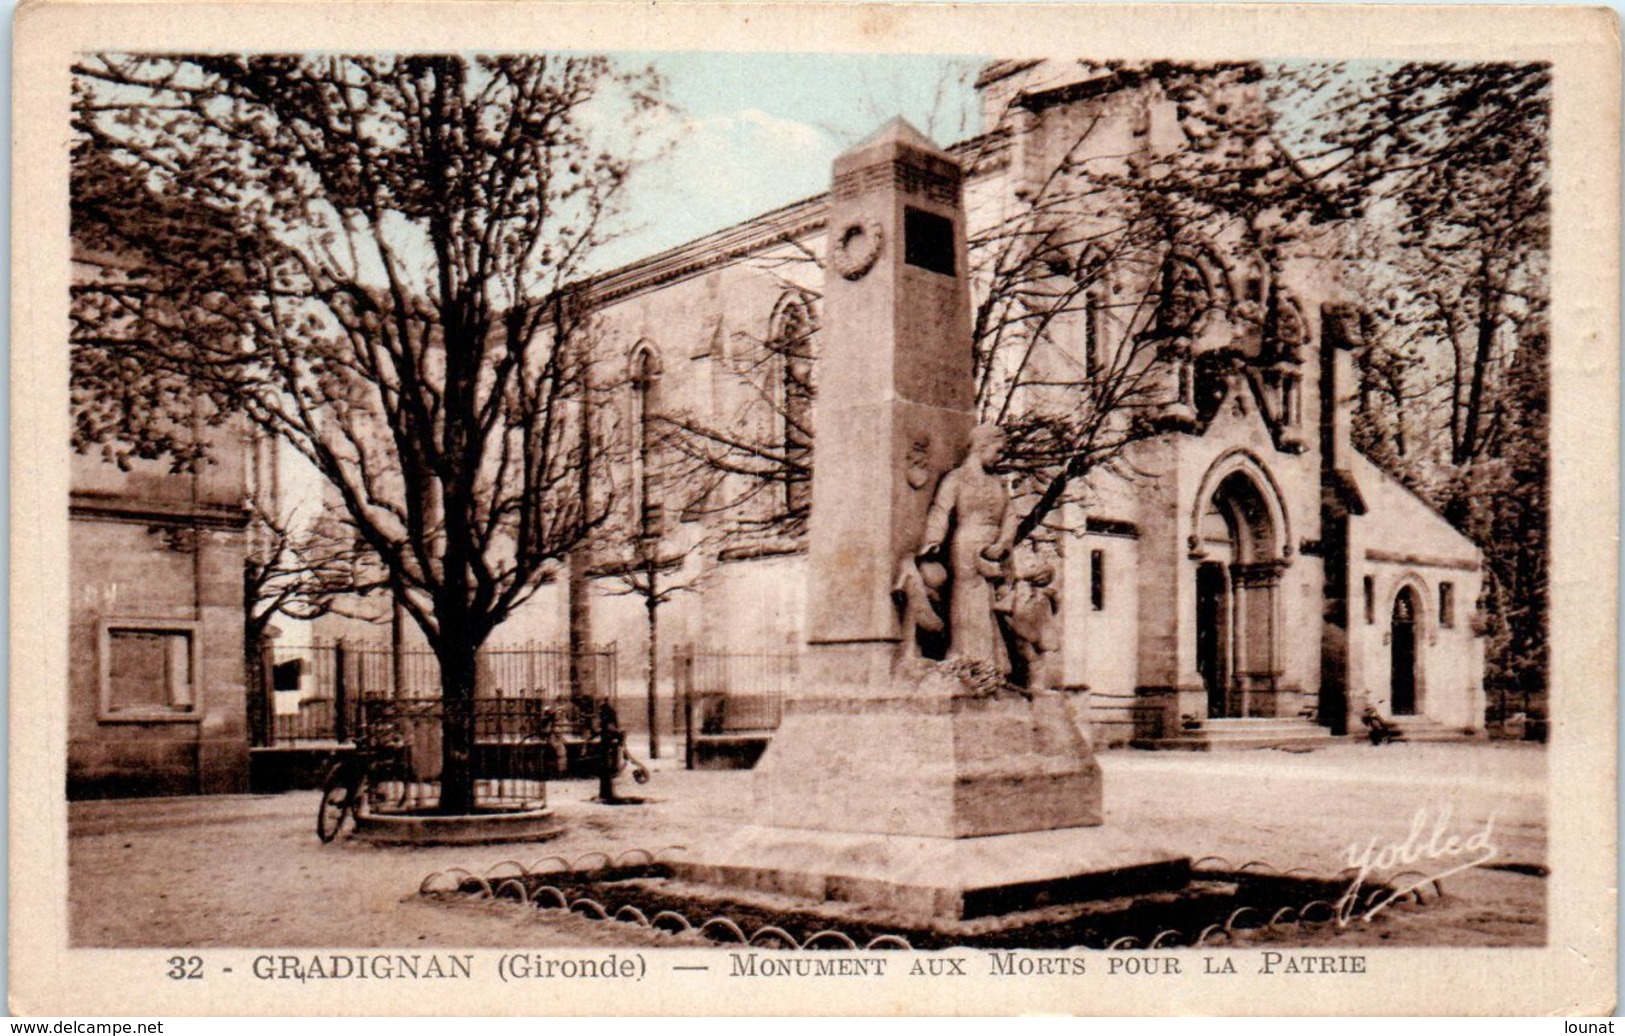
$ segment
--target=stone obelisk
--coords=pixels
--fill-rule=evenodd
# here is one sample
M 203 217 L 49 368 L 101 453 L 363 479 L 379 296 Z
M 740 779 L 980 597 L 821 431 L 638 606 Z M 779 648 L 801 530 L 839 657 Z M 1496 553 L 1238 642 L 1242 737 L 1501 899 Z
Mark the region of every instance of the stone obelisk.
M 900 118 L 836 159 L 830 198 L 818 398 L 814 408 L 817 439 L 807 583 L 806 641 L 809 685 L 887 682 L 900 631 L 890 594 L 900 561 L 918 548 L 933 490 L 942 475 L 960 461 L 975 418 L 960 165 Z

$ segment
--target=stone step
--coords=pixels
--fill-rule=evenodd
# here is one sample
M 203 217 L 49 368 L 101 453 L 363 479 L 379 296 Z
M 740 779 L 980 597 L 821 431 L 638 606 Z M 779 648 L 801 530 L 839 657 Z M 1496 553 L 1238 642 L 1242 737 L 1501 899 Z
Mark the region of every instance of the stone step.
M 1258 731 L 1213 731 L 1193 732 L 1188 735 L 1216 742 L 1269 740 L 1282 738 L 1295 739 L 1308 737 L 1317 739 L 1331 736 L 1329 731 L 1307 731 L 1300 728 L 1284 728 Z
M 1463 742 L 1475 740 L 1484 735 L 1478 734 L 1469 734 L 1457 727 L 1449 726 L 1427 716 L 1402 716 L 1393 718 L 1389 722 L 1400 730 L 1403 741 L 1419 743 L 1440 743 Z
M 1212 738 L 1250 738 L 1276 736 L 1316 735 L 1329 732 L 1317 725 L 1304 720 L 1274 720 L 1241 725 L 1230 721 L 1210 721 L 1200 729 L 1184 733 Z
M 1202 752 L 1255 750 L 1285 748 L 1306 748 L 1325 747 L 1335 742 L 1329 734 L 1325 736 L 1273 737 L 1227 740 L 1212 740 L 1196 738 L 1180 738 L 1134 741 L 1130 747 L 1149 750 Z
M 1209 720 L 1201 729 L 1184 731 L 1173 737 L 1133 741 L 1134 747 L 1156 750 L 1199 751 L 1228 751 L 1291 747 L 1317 747 L 1332 744 L 1333 738 L 1329 731 L 1305 719 L 1251 717 L 1243 719 Z
M 1244 717 L 1210 718 L 1204 720 L 1205 726 L 1241 729 L 1245 728 L 1271 726 L 1301 726 L 1307 723 L 1313 726 L 1313 721 L 1301 716 L 1275 716 L 1273 717 Z

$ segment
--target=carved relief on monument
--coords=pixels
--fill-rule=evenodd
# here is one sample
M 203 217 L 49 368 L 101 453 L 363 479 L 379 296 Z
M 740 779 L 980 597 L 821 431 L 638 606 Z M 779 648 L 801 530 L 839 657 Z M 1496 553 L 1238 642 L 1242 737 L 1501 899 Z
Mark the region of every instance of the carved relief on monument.
M 1053 655 L 1061 648 L 1060 606 L 1059 595 L 1054 585 L 1056 572 L 1053 564 L 1035 555 L 1017 553 L 1007 562 L 1005 578 L 995 606 L 1006 633 L 1011 653 L 1010 681 L 1030 691 L 1052 687 L 1054 678 L 1050 665 Z
M 943 476 L 934 495 L 918 551 L 901 559 L 893 593 L 899 606 L 905 656 L 944 661 L 992 690 L 1012 684 L 1031 690 L 1048 686 L 1046 655 L 1059 648 L 1058 608 L 1053 566 L 1033 556 L 1017 556 L 1013 550 L 1018 517 L 1005 477 L 992 472 L 1005 446 L 1004 433 L 994 425 L 981 425 L 972 432 L 969 449 L 961 465 Z
M 1002 578 L 1002 562 L 1013 547 L 1016 518 L 1005 479 L 991 471 L 1003 451 L 1004 435 L 996 426 L 982 425 L 973 430 L 966 459 L 940 481 L 926 522 L 920 556 L 946 558 L 951 582 L 949 590 L 949 658 L 966 657 L 990 662 L 1006 673 L 1009 667 L 994 617 L 995 583 Z
M 841 173 L 833 179 L 832 194 L 838 201 L 864 194 L 889 186 L 894 186 L 905 192 L 948 206 L 957 206 L 960 201 L 961 184 L 958 178 L 944 171 L 931 167 L 929 156 L 922 156 L 916 161 L 896 161 L 881 163 Z
M 831 263 L 836 272 L 848 280 L 859 280 L 871 270 L 878 258 L 884 239 L 884 229 L 878 220 L 865 217 L 848 221 L 835 235 L 830 255 Z
M 930 454 L 931 440 L 929 435 L 920 435 L 910 445 L 906 460 L 905 477 L 908 484 L 914 490 L 922 489 L 930 480 L 932 473 L 930 465 Z
M 834 177 L 832 185 L 832 195 L 835 200 L 842 200 L 860 195 L 872 193 L 890 184 L 893 180 L 892 163 L 884 162 L 840 173 Z

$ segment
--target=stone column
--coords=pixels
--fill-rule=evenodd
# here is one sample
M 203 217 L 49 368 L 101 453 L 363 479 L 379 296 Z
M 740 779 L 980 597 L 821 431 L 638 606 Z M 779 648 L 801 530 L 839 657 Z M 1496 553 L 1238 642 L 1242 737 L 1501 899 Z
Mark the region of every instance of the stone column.
M 1351 411 L 1355 381 L 1354 351 L 1360 347 L 1358 323 L 1352 311 L 1328 305 L 1322 309 L 1320 325 L 1319 434 L 1321 489 L 1321 551 L 1324 569 L 1319 706 L 1319 721 L 1337 735 L 1359 727 L 1353 719 L 1366 689 L 1357 630 L 1363 619 L 1358 592 L 1363 547 L 1359 542 L 1358 523 L 1351 519 L 1366 513 L 1365 503 L 1349 468 Z

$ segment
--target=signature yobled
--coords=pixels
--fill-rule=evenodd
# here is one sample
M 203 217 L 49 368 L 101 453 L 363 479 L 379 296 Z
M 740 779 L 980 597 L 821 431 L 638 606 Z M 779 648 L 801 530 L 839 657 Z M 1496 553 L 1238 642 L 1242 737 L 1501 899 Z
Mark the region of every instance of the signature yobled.
M 1349 865 L 1356 873 L 1350 885 L 1336 904 L 1337 920 L 1341 926 L 1357 917 L 1368 922 L 1395 901 L 1429 883 L 1484 864 L 1496 856 L 1499 849 L 1491 843 L 1495 816 L 1491 815 L 1480 830 L 1466 835 L 1450 833 L 1452 810 L 1448 804 L 1434 816 L 1428 807 L 1421 807 L 1413 814 L 1407 834 L 1403 840 L 1383 845 L 1374 837 L 1364 844 L 1357 841 L 1349 846 Z M 1360 893 L 1373 873 L 1389 873 L 1397 867 L 1416 864 L 1422 861 L 1447 865 L 1442 869 L 1391 889 L 1360 912 Z

